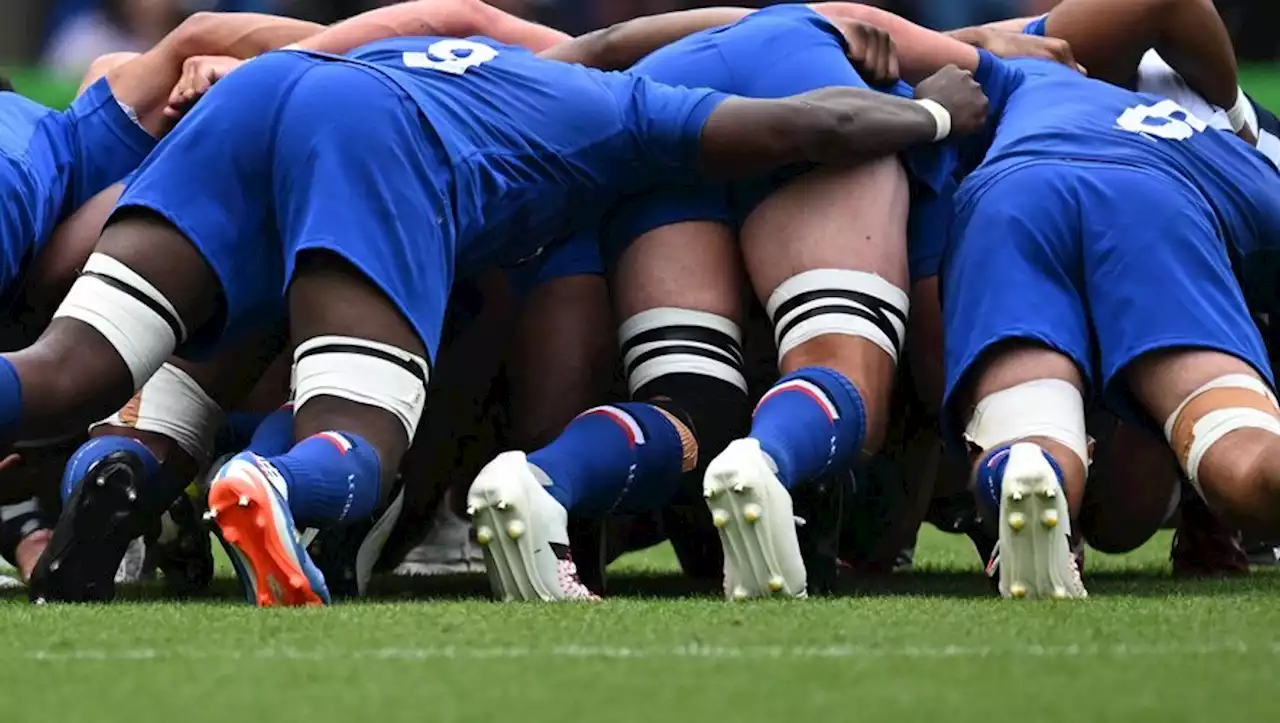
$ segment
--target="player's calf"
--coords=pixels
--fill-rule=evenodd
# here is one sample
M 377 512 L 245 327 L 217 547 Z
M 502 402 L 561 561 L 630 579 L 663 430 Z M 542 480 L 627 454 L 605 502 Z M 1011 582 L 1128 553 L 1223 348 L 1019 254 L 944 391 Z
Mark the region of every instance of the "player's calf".
M 37 567 L 30 587 L 33 601 L 85 601 L 113 599 L 115 574 L 132 541 L 144 536 L 159 539 L 162 517 L 209 457 L 223 411 L 187 372 L 167 362 L 120 411 L 95 426 L 96 436 L 80 447 L 67 463 L 61 486 L 63 508 L 48 551 Z M 199 586 L 211 572 L 211 565 L 195 571 L 197 579 L 178 584 L 179 590 Z
M 1039 378 L 1013 383 L 1006 381 L 1020 366 L 1022 376 L 1035 374 L 1027 363 L 1054 358 L 1055 367 L 1071 363 L 1044 349 L 1020 349 L 993 359 L 977 382 L 975 396 L 982 393 L 969 416 L 964 438 L 979 451 L 975 469 L 975 488 L 980 505 L 997 520 L 999 542 L 988 563 L 988 574 L 998 574 L 1001 595 L 1016 598 L 1074 598 L 1087 596 L 1079 573 L 1071 542 L 1072 515 L 1078 508 L 1088 457 L 1083 398 L 1075 383 L 1059 378 Z

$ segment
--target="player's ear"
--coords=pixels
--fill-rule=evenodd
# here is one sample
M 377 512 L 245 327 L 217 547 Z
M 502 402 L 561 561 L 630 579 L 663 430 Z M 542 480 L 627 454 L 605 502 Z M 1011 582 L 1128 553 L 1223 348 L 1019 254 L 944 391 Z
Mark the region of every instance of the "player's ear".
M 12 83 L 8 77 L 0 74 L 0 92 L 9 92 L 14 91 L 14 87 Z

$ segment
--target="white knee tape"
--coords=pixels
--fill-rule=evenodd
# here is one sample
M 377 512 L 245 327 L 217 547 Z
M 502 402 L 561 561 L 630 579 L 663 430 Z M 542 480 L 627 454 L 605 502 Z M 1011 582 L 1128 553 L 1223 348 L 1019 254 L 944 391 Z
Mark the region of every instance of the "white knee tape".
M 834 334 L 863 337 L 879 346 L 896 362 L 900 354 L 906 331 L 909 300 L 907 293 L 878 275 L 859 271 L 835 269 L 818 269 L 801 273 L 783 282 L 771 295 L 766 305 L 766 310 L 773 326 L 779 358 L 803 343 L 823 335 Z
M 201 466 L 208 461 L 213 449 L 215 438 L 224 416 L 221 407 L 210 398 L 198 383 L 185 372 L 166 362 L 143 386 L 123 408 L 90 428 L 108 425 L 131 428 L 161 434 L 173 440 Z
M 746 391 L 740 329 L 732 320 L 710 313 L 678 308 L 663 307 L 644 311 L 624 320 L 619 331 L 619 339 L 630 392 L 634 394 L 637 389 L 659 377 L 674 374 L 693 374 L 719 379 Z
M 295 408 L 301 409 L 309 400 L 319 396 L 331 396 L 386 410 L 396 416 L 404 427 L 409 439 L 413 439 L 425 405 L 429 366 L 424 358 L 390 345 L 358 338 L 341 336 L 322 336 L 307 340 L 298 346 L 294 356 L 293 381 Z
M 186 330 L 173 307 L 154 286 L 118 260 L 100 253 L 93 253 L 89 258 L 81 274 L 53 317 L 75 318 L 94 328 L 114 347 L 130 370 L 136 391 L 158 370 L 178 344 L 185 340 Z
M 1083 397 L 1079 391 L 1067 381 L 1056 379 L 1040 379 L 1023 383 L 987 396 L 978 403 L 965 431 L 966 439 L 984 450 L 1017 440 L 1032 437 L 1041 437 L 1053 440 L 1071 449 L 1087 469 L 1089 461 Z
M 1213 379 L 1187 396 L 1164 423 L 1165 436 L 1177 455 L 1189 480 L 1198 491 L 1203 494 L 1198 477 L 1199 466 L 1208 450 L 1230 432 L 1247 428 L 1261 429 L 1280 436 L 1280 411 L 1276 398 L 1267 384 L 1252 376 L 1244 374 L 1232 374 Z M 1257 397 L 1257 407 L 1233 404 L 1231 399 L 1223 399 L 1223 406 L 1211 409 L 1196 418 L 1182 420 L 1183 416 L 1192 402 L 1202 395 L 1217 391 L 1220 395 L 1223 390 L 1239 390 Z

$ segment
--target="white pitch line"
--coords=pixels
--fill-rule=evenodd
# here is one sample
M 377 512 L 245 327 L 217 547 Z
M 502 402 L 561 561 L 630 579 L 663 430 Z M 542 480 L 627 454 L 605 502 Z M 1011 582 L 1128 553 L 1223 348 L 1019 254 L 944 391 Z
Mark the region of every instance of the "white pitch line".
M 52 661 L 218 660 L 250 660 L 328 662 L 354 659 L 400 661 L 520 659 L 740 659 L 744 660 L 877 659 L 926 659 L 1004 657 L 1093 658 L 1123 658 L 1246 654 L 1280 656 L 1280 643 L 1221 642 L 1208 644 L 1019 646 L 1013 647 L 934 646 L 871 647 L 857 646 L 706 646 L 642 647 L 569 645 L 545 647 L 441 647 L 357 649 L 327 648 L 323 649 L 265 648 L 256 650 L 126 649 L 38 650 L 0 654 L 0 660 Z

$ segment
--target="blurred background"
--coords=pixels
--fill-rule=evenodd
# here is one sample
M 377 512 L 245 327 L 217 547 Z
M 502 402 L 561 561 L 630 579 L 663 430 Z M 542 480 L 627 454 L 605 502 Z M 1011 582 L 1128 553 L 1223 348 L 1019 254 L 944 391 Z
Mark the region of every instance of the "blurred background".
M 0 0 L 0 68 L 13 77 L 20 91 L 52 105 L 65 104 L 78 79 L 93 58 L 109 51 L 147 49 L 190 13 L 202 10 L 271 12 L 329 23 L 395 0 Z M 768 5 L 769 0 L 733 0 L 716 3 L 697 0 L 489 0 L 505 10 L 576 34 L 639 15 L 711 4 Z M 1248 67 L 1248 80 L 1265 82 L 1271 64 L 1280 59 L 1280 0 L 1217 0 L 1243 62 L 1268 64 Z M 943 30 L 1017 16 L 1036 15 L 1047 11 L 1059 0 L 872 0 L 870 4 L 882 6 L 927 26 Z

